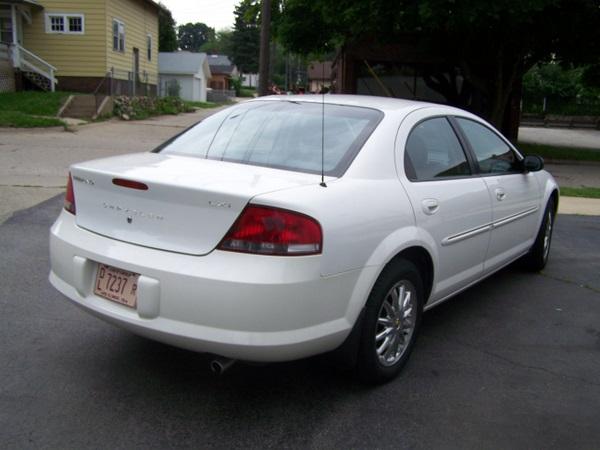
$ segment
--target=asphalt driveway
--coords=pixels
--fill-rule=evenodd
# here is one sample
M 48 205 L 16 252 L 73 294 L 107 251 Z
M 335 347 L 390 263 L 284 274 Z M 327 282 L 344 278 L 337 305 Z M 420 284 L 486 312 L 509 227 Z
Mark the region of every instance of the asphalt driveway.
M 207 357 L 142 339 L 93 318 L 67 302 L 48 285 L 47 232 L 63 201 L 57 196 L 36 207 L 14 214 L 0 228 L 0 447 L 8 449 L 41 448 L 287 448 L 496 448 L 529 449 L 597 448 L 600 437 L 600 217 L 559 216 L 550 263 L 544 274 L 530 274 L 512 266 L 425 315 L 423 330 L 411 360 L 399 378 L 383 387 L 366 388 L 322 358 L 263 366 L 236 365 L 220 379 L 209 373 Z

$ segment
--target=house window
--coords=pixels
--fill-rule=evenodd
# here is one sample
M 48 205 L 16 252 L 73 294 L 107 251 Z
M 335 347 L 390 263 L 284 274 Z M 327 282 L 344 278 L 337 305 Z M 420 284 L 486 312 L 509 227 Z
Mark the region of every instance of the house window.
M 62 16 L 50 16 L 50 30 L 53 32 L 64 32 L 64 17 Z
M 147 60 L 150 61 L 152 60 L 152 36 L 153 35 L 149 34 L 147 36 Z
M 0 16 L 0 42 L 7 43 L 12 43 L 13 39 L 12 25 L 12 21 L 10 17 L 6 17 Z
M 84 14 L 66 14 L 48 13 L 46 16 L 46 32 L 49 33 L 72 34 L 84 34 Z
M 83 32 L 83 21 L 82 17 L 70 17 L 68 18 L 69 24 L 69 31 L 72 32 Z
M 125 24 L 117 19 L 113 19 L 113 50 L 123 52 L 125 51 Z

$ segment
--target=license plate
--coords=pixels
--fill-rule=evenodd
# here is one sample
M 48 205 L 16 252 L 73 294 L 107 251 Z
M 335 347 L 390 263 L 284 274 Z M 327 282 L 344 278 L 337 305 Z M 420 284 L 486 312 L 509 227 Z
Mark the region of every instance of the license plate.
M 137 292 L 137 283 L 139 274 L 134 273 L 100 263 L 98 267 L 94 292 L 98 295 L 112 301 L 125 305 L 132 308 L 136 308 Z

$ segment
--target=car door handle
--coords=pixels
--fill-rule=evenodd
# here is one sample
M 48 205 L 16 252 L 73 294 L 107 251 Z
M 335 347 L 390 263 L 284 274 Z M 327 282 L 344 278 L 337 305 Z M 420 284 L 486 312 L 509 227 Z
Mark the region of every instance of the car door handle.
M 436 213 L 439 209 L 439 204 L 438 200 L 434 199 L 424 199 L 422 202 L 422 208 L 424 213 L 428 215 L 432 215 Z
M 504 190 L 500 188 L 497 188 L 495 191 L 496 197 L 498 201 L 502 201 L 506 198 L 506 194 Z

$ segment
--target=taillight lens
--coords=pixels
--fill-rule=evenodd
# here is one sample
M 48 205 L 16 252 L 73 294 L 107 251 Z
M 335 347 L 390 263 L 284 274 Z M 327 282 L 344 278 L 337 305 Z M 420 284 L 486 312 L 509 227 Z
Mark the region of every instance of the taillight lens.
M 71 174 L 69 172 L 67 188 L 64 201 L 64 209 L 72 214 L 76 214 L 76 209 L 74 193 L 73 187 L 72 178 Z
M 222 250 L 269 255 L 292 256 L 319 254 L 322 250 L 322 231 L 320 225 L 315 219 L 300 213 L 277 208 L 254 205 L 249 205 L 244 210 L 219 245 L 218 248 Z

